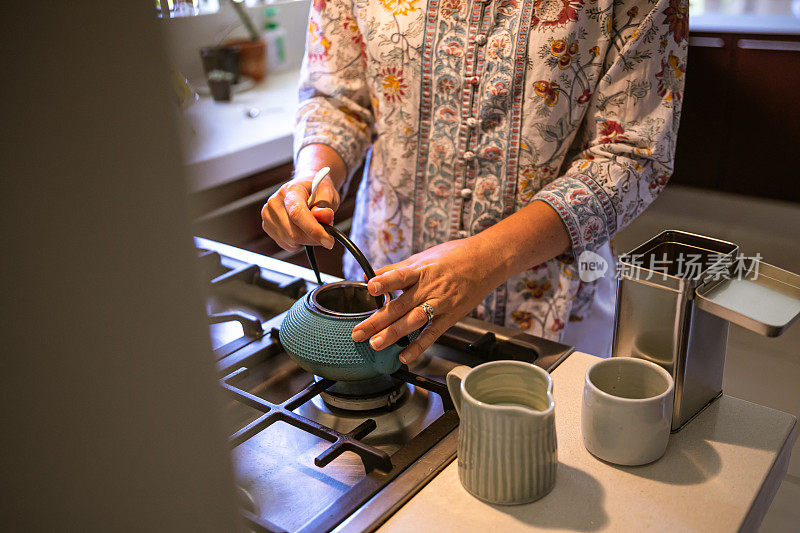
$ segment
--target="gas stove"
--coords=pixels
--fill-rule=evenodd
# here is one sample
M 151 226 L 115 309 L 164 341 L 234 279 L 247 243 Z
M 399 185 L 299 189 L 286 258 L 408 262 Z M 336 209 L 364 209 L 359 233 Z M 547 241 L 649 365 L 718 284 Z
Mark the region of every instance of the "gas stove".
M 444 384 L 446 374 L 457 365 L 473 366 L 489 360 L 510 359 L 528 361 L 551 371 L 573 351 L 572 347 L 471 318 L 462 319 L 410 366 L 403 365 L 395 374 L 361 382 L 336 382 L 308 374 L 292 361 L 279 344 L 278 331 L 286 311 L 299 298 L 317 285 L 312 270 L 205 239 L 195 238 L 199 262 L 208 285 L 206 307 L 219 380 L 230 399 L 226 411 L 233 464 L 242 515 L 252 531 L 370 531 L 380 525 L 456 456 L 458 418 Z M 331 276 L 323 276 L 324 283 L 338 280 Z

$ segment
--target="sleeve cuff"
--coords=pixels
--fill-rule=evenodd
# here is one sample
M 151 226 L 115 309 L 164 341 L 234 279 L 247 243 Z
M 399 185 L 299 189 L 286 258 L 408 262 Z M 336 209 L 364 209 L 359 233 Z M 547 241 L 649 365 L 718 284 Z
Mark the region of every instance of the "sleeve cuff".
M 348 176 L 360 165 L 371 140 L 368 128 L 340 110 L 331 108 L 327 103 L 324 105 L 314 104 L 303 106 L 298 112 L 298 122 L 295 130 L 294 141 L 294 153 L 295 161 L 300 150 L 306 146 L 313 144 L 325 144 L 337 152 L 347 166 Z
M 558 213 L 568 231 L 574 254 L 576 258 L 586 250 L 594 251 L 610 240 L 616 231 L 616 212 L 607 193 L 593 180 L 585 175 L 560 177 L 534 195 L 534 200 L 544 201 Z
M 363 159 L 363 151 L 342 140 L 340 136 L 333 134 L 317 135 L 308 135 L 295 139 L 294 148 L 294 159 L 296 163 L 297 154 L 305 147 L 314 144 L 323 144 L 334 150 L 342 159 L 347 169 L 348 176 L 358 167 Z

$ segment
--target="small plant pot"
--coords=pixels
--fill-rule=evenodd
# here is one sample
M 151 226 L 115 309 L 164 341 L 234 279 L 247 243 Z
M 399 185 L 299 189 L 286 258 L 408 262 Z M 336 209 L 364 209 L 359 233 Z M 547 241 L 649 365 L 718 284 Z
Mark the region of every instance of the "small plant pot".
M 207 76 L 214 70 L 221 70 L 229 72 L 233 75 L 233 84 L 239 83 L 239 49 L 230 47 L 209 46 L 199 49 L 205 75 Z
M 248 76 L 258 82 L 266 76 L 266 46 L 264 40 L 253 41 L 247 40 L 236 40 L 225 43 L 225 47 L 239 49 L 239 73 L 244 76 Z
M 217 80 L 209 79 L 208 82 L 209 88 L 214 101 L 221 102 L 227 102 L 231 101 L 231 89 L 232 85 L 230 80 Z

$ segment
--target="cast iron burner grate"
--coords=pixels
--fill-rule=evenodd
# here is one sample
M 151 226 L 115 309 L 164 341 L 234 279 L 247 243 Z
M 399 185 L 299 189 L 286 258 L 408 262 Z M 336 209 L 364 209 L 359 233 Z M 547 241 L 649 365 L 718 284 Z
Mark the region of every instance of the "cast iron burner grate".
M 224 293 L 225 287 L 233 282 L 240 282 L 256 290 L 285 296 L 293 301 L 303 296 L 307 291 L 306 281 L 299 277 L 291 277 L 288 281 L 280 282 L 268 278 L 259 264 L 245 263 L 232 268 L 222 264 L 222 256 L 217 252 L 202 249 L 197 255 L 200 268 L 207 278 L 211 292 Z M 237 322 L 242 326 L 243 335 L 222 346 L 214 349 L 215 359 L 219 360 L 264 337 L 266 333 L 261 323 L 287 309 L 280 309 L 261 317 L 236 309 L 228 309 L 223 312 L 207 313 L 208 324 L 217 324 L 233 321 Z
M 329 530 L 336 526 L 341 517 L 348 515 L 357 509 L 373 494 L 388 483 L 457 426 L 458 418 L 446 386 L 440 382 L 412 373 L 404 365 L 391 377 L 439 395 L 443 403 L 444 413 L 392 456 L 381 450 L 360 441 L 378 426 L 374 419 L 368 418 L 348 433 L 342 433 L 293 412 L 298 408 L 337 382 L 325 378 L 314 382 L 281 404 L 272 403 L 245 391 L 231 384 L 233 380 L 247 376 L 249 370 L 244 366 L 220 379 L 221 386 L 236 400 L 264 414 L 229 436 L 229 445 L 234 448 L 277 422 L 284 422 L 331 443 L 329 447 L 314 459 L 314 465 L 323 468 L 347 450 L 359 455 L 367 475 L 331 506 L 304 527 L 301 531 Z M 273 532 L 284 531 L 277 526 L 247 511 L 241 512 L 250 525 L 259 531 Z M 271 336 L 277 340 L 277 330 L 272 330 Z

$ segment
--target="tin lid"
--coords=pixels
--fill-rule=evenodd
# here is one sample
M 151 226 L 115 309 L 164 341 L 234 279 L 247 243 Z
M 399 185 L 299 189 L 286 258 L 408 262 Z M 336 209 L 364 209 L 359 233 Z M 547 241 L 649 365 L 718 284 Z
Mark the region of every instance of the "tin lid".
M 800 276 L 752 258 L 744 258 L 729 266 L 726 276 L 719 279 L 709 279 L 695 290 L 696 306 L 712 314 L 765 336 L 773 337 L 781 335 L 800 315 Z
M 678 292 L 690 292 L 705 279 L 708 272 L 723 269 L 732 262 L 738 251 L 738 246 L 733 243 L 705 236 L 677 230 L 665 230 L 628 253 L 618 257 L 621 278 L 653 286 L 657 286 Z

